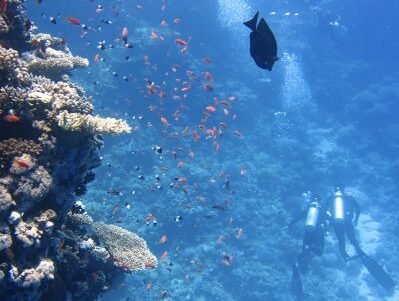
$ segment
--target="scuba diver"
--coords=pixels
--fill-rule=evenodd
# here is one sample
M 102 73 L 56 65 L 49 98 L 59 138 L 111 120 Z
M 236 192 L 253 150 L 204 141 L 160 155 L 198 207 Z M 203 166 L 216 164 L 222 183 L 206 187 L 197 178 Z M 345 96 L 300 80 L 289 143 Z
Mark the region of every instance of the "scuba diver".
M 351 259 L 359 257 L 363 264 L 374 278 L 387 290 L 391 290 L 395 285 L 393 280 L 378 263 L 368 256 L 360 247 L 359 243 L 356 239 L 355 231 L 354 227 L 357 225 L 360 213 L 360 206 L 353 197 L 345 193 L 342 186 L 336 186 L 333 199 L 330 205 L 331 213 L 326 213 L 331 215 L 331 222 L 334 228 L 338 241 L 340 253 L 346 262 Z M 346 235 L 356 251 L 357 255 L 350 257 L 346 251 L 345 234 Z
M 359 244 L 356 239 L 354 226 L 357 225 L 360 213 L 360 207 L 354 198 L 346 194 L 344 195 L 343 190 L 340 186 L 336 186 L 333 200 L 330 206 L 331 213 L 332 217 L 331 219 L 332 223 L 336 236 L 338 240 L 339 248 L 341 255 L 346 262 L 357 256 L 349 256 L 346 251 L 345 233 L 358 254 L 360 248 Z
M 312 197 L 310 192 L 304 193 L 304 195 L 306 202 L 306 208 L 300 212 L 300 214 L 289 223 L 288 228 L 289 228 L 303 218 L 305 221 L 305 231 L 302 244 L 301 252 L 298 256 L 297 261 L 293 263 L 291 289 L 297 300 L 303 300 L 303 293 L 301 275 L 300 271 L 305 271 L 312 255 L 320 256 L 323 254 L 325 234 L 327 229 L 328 223 L 326 212 L 326 208 L 321 204 L 320 197 L 316 195 Z

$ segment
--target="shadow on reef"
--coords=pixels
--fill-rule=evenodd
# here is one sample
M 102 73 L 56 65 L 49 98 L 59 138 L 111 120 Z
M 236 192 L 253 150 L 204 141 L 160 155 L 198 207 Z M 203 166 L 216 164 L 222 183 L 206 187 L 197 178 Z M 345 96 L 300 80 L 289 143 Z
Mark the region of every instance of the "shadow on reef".
M 23 0 L 6 1 L 6 9 L 0 16 L 0 300 L 96 300 L 99 295 L 120 281 L 124 272 L 134 272 L 157 267 L 157 261 L 142 238 L 122 228 L 93 221 L 86 213 L 82 204 L 75 197 L 86 193 L 86 184 L 95 178 L 93 170 L 101 164 L 97 149 L 103 144 L 101 134 L 115 135 L 130 132 L 130 126 L 122 120 L 91 115 L 94 108 L 81 88 L 69 81 L 68 73 L 75 68 L 88 66 L 88 61 L 82 57 L 73 56 L 62 39 L 35 32 L 31 22 L 23 16 Z

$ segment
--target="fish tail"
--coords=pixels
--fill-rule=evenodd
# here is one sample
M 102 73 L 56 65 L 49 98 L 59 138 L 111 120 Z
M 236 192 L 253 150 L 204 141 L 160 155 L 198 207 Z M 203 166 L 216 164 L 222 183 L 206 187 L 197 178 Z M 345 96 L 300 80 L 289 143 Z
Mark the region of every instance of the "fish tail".
M 251 30 L 255 31 L 256 29 L 257 21 L 259 12 L 257 12 L 253 18 L 243 23 L 245 25 L 251 29 Z

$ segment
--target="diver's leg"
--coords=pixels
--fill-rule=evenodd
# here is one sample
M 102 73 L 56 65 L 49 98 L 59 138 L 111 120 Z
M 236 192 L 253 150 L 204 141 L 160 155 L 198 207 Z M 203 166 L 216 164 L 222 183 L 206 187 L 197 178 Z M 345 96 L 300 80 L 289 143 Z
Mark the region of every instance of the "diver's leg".
M 316 233 L 315 231 L 313 246 L 312 250 L 315 255 L 320 256 L 323 254 L 324 244 L 325 235 L 324 231 L 320 229 Z
M 361 251 L 359 243 L 356 239 L 356 236 L 354 226 L 352 222 L 350 221 L 346 221 L 345 224 L 345 231 L 347 235 L 349 240 L 354 247 L 357 253 L 359 253 L 359 249 Z
M 338 240 L 339 246 L 339 248 L 341 255 L 344 259 L 345 260 L 347 260 L 349 257 L 346 251 L 345 244 L 345 227 L 343 223 L 335 223 L 334 225 L 334 229 Z
M 312 241 L 312 233 L 308 231 L 305 231 L 301 252 L 298 257 L 298 262 L 300 267 L 306 270 L 307 266 L 310 256 L 310 249 Z

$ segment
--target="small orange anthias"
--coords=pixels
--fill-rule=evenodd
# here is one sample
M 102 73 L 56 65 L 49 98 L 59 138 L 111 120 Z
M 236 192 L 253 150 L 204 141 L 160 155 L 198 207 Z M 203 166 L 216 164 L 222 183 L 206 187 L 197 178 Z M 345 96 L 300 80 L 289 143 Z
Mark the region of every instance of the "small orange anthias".
M 4 121 L 9 122 L 18 122 L 22 119 L 20 117 L 15 114 L 14 110 L 10 109 L 7 114 L 3 118 Z
M 29 168 L 30 166 L 31 165 L 27 162 L 23 160 L 19 159 L 18 159 L 14 161 L 17 166 L 23 168 Z

